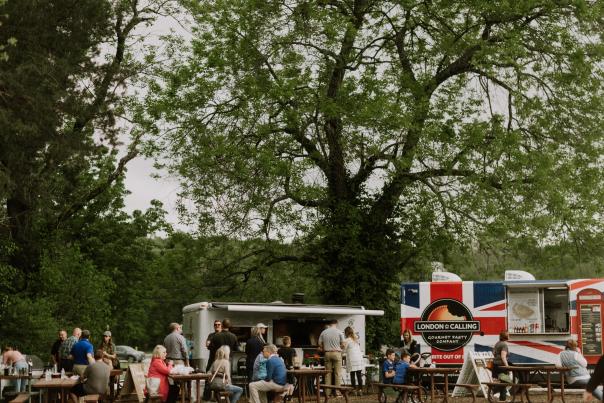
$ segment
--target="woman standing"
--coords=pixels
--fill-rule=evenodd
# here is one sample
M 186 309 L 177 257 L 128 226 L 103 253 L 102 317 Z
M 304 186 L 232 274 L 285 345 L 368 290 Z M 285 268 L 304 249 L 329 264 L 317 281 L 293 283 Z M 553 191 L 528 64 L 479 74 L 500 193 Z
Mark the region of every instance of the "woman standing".
M 251 382 L 253 378 L 253 371 L 254 363 L 258 355 L 262 352 L 263 348 L 266 343 L 264 336 L 267 330 L 267 326 L 262 323 L 258 323 L 255 327 L 251 329 L 251 337 L 247 340 L 245 348 L 246 356 L 246 365 L 248 380 Z
M 353 389 L 357 389 L 356 393 L 358 396 L 362 395 L 362 387 L 363 385 L 361 372 L 364 367 L 363 357 L 357 335 L 352 327 L 349 326 L 345 328 L 345 338 L 346 369 L 350 374 L 351 384 Z
M 212 378 L 210 379 L 220 378 L 224 379 L 224 384 L 225 390 L 229 392 L 230 396 L 230 403 L 237 403 L 243 392 L 242 388 L 231 383 L 231 368 L 229 359 L 230 351 L 229 346 L 223 345 L 216 352 L 216 358 L 211 368 Z
M 112 335 L 110 331 L 105 331 L 103 334 L 103 339 L 98 348 L 103 351 L 103 361 L 107 364 L 111 366 L 116 369 L 120 367 L 117 357 L 116 349 L 115 345 L 112 340 Z
M 162 402 L 167 402 L 169 391 L 169 386 L 168 377 L 172 368 L 172 361 L 165 361 L 167 355 L 165 347 L 161 345 L 157 345 L 153 350 L 151 363 L 147 375 L 148 378 L 154 378 L 159 379 L 159 383 L 158 394 L 160 395 Z

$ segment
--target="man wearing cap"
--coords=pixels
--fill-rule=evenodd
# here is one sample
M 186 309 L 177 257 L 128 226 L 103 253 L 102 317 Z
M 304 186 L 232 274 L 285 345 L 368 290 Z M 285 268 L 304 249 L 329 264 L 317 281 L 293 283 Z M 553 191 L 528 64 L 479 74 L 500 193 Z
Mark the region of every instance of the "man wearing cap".
M 116 347 L 112 340 L 112 336 L 111 331 L 108 330 L 103 333 L 103 339 L 99 347 L 103 352 L 103 361 L 107 364 L 114 368 L 119 368 L 119 362 L 116 351 Z
M 264 334 L 266 333 L 267 327 L 264 323 L 258 323 L 255 327 L 251 329 L 251 337 L 247 340 L 245 348 L 246 356 L 246 363 L 247 375 L 249 382 L 254 378 L 252 378 L 254 363 L 258 355 L 262 353 L 263 349 L 266 344 L 266 339 L 265 341 Z
M 335 379 L 335 386 L 341 386 L 342 356 L 342 350 L 344 347 L 344 336 L 337 326 L 338 321 L 334 319 L 329 322 L 329 326 L 320 334 L 318 343 L 321 350 L 324 351 L 325 363 L 325 369 L 329 372 L 325 378 L 325 385 L 332 385 L 331 374 L 332 372 Z M 340 396 L 340 393 L 336 391 L 336 396 Z
M 171 323 L 169 326 L 170 334 L 166 336 L 163 343 L 167 351 L 167 355 L 166 358 L 172 361 L 174 365 L 182 364 L 181 365 L 189 366 L 188 354 L 186 341 L 182 334 L 182 328 L 180 324 L 176 323 Z
M 87 366 L 91 364 L 95 363 L 94 354 L 94 349 L 92 345 L 89 340 L 90 334 L 89 330 L 82 330 L 80 340 L 72 347 L 71 351 L 71 355 L 73 358 L 73 372 L 81 377 L 83 376 Z

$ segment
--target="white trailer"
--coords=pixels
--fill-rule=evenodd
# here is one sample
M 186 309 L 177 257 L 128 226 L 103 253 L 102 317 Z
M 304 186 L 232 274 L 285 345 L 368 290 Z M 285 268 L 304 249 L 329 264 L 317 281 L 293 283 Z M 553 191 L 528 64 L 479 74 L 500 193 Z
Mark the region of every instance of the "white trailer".
M 292 347 L 306 351 L 316 350 L 318 343 L 318 337 L 328 321 L 334 319 L 338 320 L 338 328 L 343 331 L 348 326 L 352 326 L 358 334 L 362 352 L 365 353 L 365 316 L 383 316 L 383 310 L 368 310 L 361 306 L 312 305 L 306 304 L 288 304 L 279 302 L 265 303 L 201 302 L 183 307 L 183 335 L 192 342 L 192 366 L 205 369 L 209 354 L 205 344 L 208 335 L 213 332 L 213 324 L 215 320 L 231 319 L 232 327 L 231 331 L 237 335 L 241 351 L 245 351 L 245 343 L 251 335 L 251 328 L 260 322 L 268 325 L 266 337 L 266 342 L 280 345 L 284 335 L 292 338 Z M 233 360 L 235 364 L 242 354 L 233 354 Z

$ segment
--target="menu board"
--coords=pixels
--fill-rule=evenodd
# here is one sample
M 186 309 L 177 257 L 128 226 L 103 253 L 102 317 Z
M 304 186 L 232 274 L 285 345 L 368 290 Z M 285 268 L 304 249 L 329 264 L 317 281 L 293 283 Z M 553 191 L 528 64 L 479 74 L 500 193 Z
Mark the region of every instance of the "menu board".
M 582 351 L 583 355 L 596 355 L 598 356 L 602 354 L 602 333 L 601 310 L 601 304 L 582 304 L 580 309 L 581 333 Z
M 515 290 L 508 293 L 508 328 L 511 333 L 538 333 L 543 331 L 542 326 L 540 299 L 540 295 L 539 290 Z

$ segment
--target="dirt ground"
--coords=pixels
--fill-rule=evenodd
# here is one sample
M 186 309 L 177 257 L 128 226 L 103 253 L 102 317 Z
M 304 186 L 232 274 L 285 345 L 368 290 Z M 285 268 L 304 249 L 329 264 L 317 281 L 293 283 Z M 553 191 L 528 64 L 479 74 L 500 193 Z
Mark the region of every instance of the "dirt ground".
M 349 396 L 349 402 L 354 403 L 361 403 L 378 402 L 377 393 L 361 396 Z M 547 395 L 543 392 L 531 392 L 529 395 L 532 403 L 543 403 L 547 401 Z M 571 403 L 582 402 L 582 394 L 575 392 L 569 394 L 565 394 L 565 403 Z M 448 401 L 451 403 L 472 403 L 472 397 L 449 397 Z M 396 398 L 396 394 L 392 393 L 387 393 L 387 403 L 395 403 Z M 327 402 L 336 403 L 345 403 L 344 398 L 330 398 Z M 483 397 L 478 396 L 477 399 L 477 403 L 485 403 L 488 401 Z M 439 403 L 442 402 L 442 395 L 436 397 L 435 402 Z M 559 395 L 554 397 L 554 402 L 562 402 L 562 401 Z M 243 395 L 239 402 L 250 402 Z M 520 398 L 519 395 L 515 401 L 520 402 Z M 297 399 L 294 397 L 293 402 L 297 403 Z M 428 398 L 428 403 L 431 401 Z M 309 401 L 315 401 L 314 399 Z

